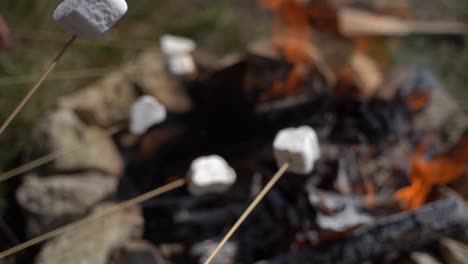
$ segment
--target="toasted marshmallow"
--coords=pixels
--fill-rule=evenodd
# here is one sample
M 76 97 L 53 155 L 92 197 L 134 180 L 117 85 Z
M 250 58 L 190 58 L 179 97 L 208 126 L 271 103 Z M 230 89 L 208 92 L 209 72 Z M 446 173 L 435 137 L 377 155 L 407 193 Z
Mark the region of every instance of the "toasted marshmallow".
M 307 174 L 311 173 L 314 167 L 314 163 L 320 158 L 320 149 L 318 139 L 315 131 L 311 127 L 305 126 L 297 128 L 288 128 L 283 130 L 278 133 L 274 141 L 273 145 L 275 158 L 278 166 L 282 166 L 285 163 L 289 163 L 290 166 L 288 170 L 298 174 Z
M 128 9 L 127 4 L 125 0 L 64 0 L 57 8 L 54 13 L 53 18 L 57 22 L 69 33 L 83 39 L 94 39 L 106 32 L 119 20 L 124 16 Z
M 202 195 L 210 193 L 222 193 L 226 191 L 236 182 L 237 176 L 235 172 L 223 158 L 217 155 L 214 155 L 195 159 L 192 163 L 187 176 L 188 178 L 188 190 L 194 195 Z
M 162 123 L 166 119 L 167 115 L 166 108 L 153 97 L 147 95 L 140 98 L 131 106 L 130 115 L 130 133 L 137 135 L 141 135 L 145 133 L 149 128 L 155 125 Z

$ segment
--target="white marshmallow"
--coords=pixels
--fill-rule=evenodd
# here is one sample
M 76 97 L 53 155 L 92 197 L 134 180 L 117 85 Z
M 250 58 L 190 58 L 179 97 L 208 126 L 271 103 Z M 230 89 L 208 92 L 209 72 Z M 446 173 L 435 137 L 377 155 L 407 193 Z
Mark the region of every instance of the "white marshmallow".
M 217 155 L 211 155 L 213 156 L 201 157 L 194 160 L 191 165 L 188 175 L 188 190 L 194 195 L 201 195 L 211 193 L 222 193 L 226 191 L 235 183 L 237 176 L 235 172 L 223 158 Z
M 179 76 L 182 75 L 191 75 L 196 73 L 196 66 L 193 57 L 189 54 L 183 54 L 179 55 L 174 55 L 168 58 L 168 67 L 171 74 Z
M 286 162 L 290 164 L 289 171 L 299 174 L 309 174 L 313 170 L 315 161 L 317 161 L 320 157 L 320 149 L 318 139 L 315 131 L 311 127 L 305 126 L 297 128 L 288 128 L 279 132 L 274 141 L 273 145 L 275 158 L 278 166 L 282 166 Z
M 196 44 L 193 40 L 186 38 L 177 36 L 169 35 L 165 35 L 160 39 L 160 44 L 162 52 L 166 55 L 169 72 L 174 75 L 179 76 L 188 75 L 192 75 L 196 73 L 196 67 L 194 59 L 191 53 L 196 49 Z
M 101 35 L 110 29 L 117 21 L 121 19 L 128 9 L 127 4 L 125 0 L 64 0 L 56 9 L 53 16 L 54 20 L 60 24 L 65 30 L 79 38 L 88 39 L 92 39 Z
M 193 52 L 196 48 L 196 44 L 193 40 L 186 38 L 177 36 L 169 35 L 165 35 L 161 37 L 160 42 L 161 50 L 164 54 L 168 56 L 177 55 Z
M 153 97 L 148 95 L 140 97 L 131 107 L 130 112 L 130 133 L 137 135 L 141 135 L 145 133 L 148 129 L 154 125 L 162 123 L 166 119 L 167 115 L 166 108 Z

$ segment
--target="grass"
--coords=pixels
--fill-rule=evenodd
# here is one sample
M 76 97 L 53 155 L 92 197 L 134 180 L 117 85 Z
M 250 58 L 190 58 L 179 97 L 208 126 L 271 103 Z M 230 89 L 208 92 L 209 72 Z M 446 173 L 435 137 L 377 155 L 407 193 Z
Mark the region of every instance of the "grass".
M 101 38 L 91 41 L 79 41 L 66 55 L 57 70 L 68 70 L 88 68 L 115 67 L 132 58 L 144 48 L 158 45 L 160 35 L 169 32 L 194 38 L 200 46 L 210 48 L 223 53 L 241 49 L 257 32 L 252 26 L 244 27 L 246 20 L 241 10 L 236 9 L 234 1 L 220 0 L 216 1 L 204 0 L 182 1 L 160 0 L 129 1 L 129 12 L 113 29 Z M 31 1 L 1 0 L 0 5 L 0 14 L 5 17 L 13 33 L 14 45 L 12 50 L 0 54 L 0 78 L 3 77 L 36 73 L 42 73 L 51 60 L 69 37 L 51 18 L 54 9 L 61 2 L 57 0 L 37 0 Z M 58 96 L 68 93 L 84 85 L 88 81 L 60 81 L 46 82 L 0 139 L 0 171 L 8 168 L 15 157 L 29 144 L 30 132 L 35 123 L 45 111 L 53 106 Z M 31 85 L 13 85 L 0 87 L 0 120 L 4 120 L 24 95 Z

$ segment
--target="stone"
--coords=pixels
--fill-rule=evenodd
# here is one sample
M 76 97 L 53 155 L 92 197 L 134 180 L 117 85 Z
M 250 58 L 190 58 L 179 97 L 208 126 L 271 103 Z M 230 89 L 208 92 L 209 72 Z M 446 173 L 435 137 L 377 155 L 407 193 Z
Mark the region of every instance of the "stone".
M 209 193 L 222 193 L 228 190 L 236 181 L 237 176 L 236 173 L 222 157 L 215 155 L 204 157 L 198 158 L 192 162 L 190 169 L 187 176 L 188 178 L 188 190 L 194 195 L 201 195 Z
M 314 163 L 320 158 L 320 148 L 316 132 L 311 127 L 305 126 L 297 128 L 289 128 L 281 130 L 277 135 L 273 143 L 274 153 L 277 165 L 281 166 L 285 163 L 289 163 L 290 166 L 288 170 L 298 174 L 307 174 L 311 173 L 314 167 Z
M 79 38 L 88 39 L 93 39 L 98 37 L 109 30 L 114 24 L 124 16 L 128 9 L 127 3 L 123 0 L 65 0 L 56 9 L 53 16 L 54 20 L 58 23 L 69 33 Z
M 45 166 L 48 171 L 54 173 L 59 173 L 80 171 L 87 170 L 97 170 L 109 175 L 117 176 L 121 176 L 124 167 L 123 160 L 121 156 L 109 135 L 102 129 L 95 126 L 86 126 L 72 111 L 65 109 L 57 109 L 46 116 L 40 123 L 33 133 L 34 144 L 32 158 L 38 157 L 59 151 L 64 152 L 64 155 Z
M 448 238 L 447 238 L 440 240 L 439 247 L 439 251 L 444 260 L 444 263 L 451 264 L 462 264 L 467 262 L 468 258 L 468 245 L 462 243 Z
M 426 253 L 420 252 L 413 252 L 415 253 L 411 253 L 411 254 L 409 257 L 412 264 L 442 264 L 432 256 Z
M 16 195 L 18 203 L 26 213 L 27 217 L 27 233 L 29 237 L 33 237 L 63 225 L 69 221 L 85 215 L 94 206 L 107 198 L 111 197 L 117 190 L 118 178 L 106 176 L 96 172 L 89 172 L 87 173 L 68 175 L 58 175 L 43 177 L 33 174 L 25 176 L 24 181 L 17 191 Z
M 140 135 L 144 134 L 147 130 L 153 126 L 161 123 L 165 120 L 167 116 L 167 112 L 164 106 L 152 96 L 142 96 L 133 104 L 131 108 L 130 129 L 131 132 L 136 135 Z
M 130 114 L 130 107 L 137 99 L 142 94 L 154 96 L 161 104 L 165 106 L 168 112 L 183 113 L 191 111 L 192 103 L 187 93 L 180 84 L 170 78 L 166 72 L 165 67 L 165 60 L 161 53 L 155 49 L 151 49 L 142 53 L 138 58 L 105 76 L 101 79 L 75 92 L 60 98 L 58 103 L 60 107 L 69 109 L 77 113 L 80 118 L 87 124 L 108 128 L 121 124 L 125 124 L 129 118 Z
M 433 88 L 430 102 L 422 114 L 416 116 L 414 122 L 414 130 L 426 130 L 428 131 L 444 129 L 447 134 L 447 139 L 448 143 L 455 143 L 468 128 L 468 117 L 458 102 L 448 93 L 444 87 L 441 86 Z
M 106 264 L 113 251 L 122 246 L 129 240 L 140 238 L 141 234 L 140 232 L 143 221 L 140 210 L 134 209 L 118 212 L 92 222 L 69 231 L 47 242 L 38 255 L 35 264 L 82 264 L 86 263 L 93 264 Z M 115 204 L 101 204 L 93 212 L 93 214 L 99 214 Z

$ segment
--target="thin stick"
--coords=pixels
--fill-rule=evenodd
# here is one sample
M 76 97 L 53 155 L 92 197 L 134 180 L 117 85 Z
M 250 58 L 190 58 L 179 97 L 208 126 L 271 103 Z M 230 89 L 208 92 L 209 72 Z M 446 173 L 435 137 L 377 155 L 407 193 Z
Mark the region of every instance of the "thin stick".
M 91 69 L 74 70 L 57 72 L 49 75 L 48 79 L 44 81 L 75 80 L 80 79 L 85 79 L 99 77 L 113 70 L 112 68 L 93 68 Z M 0 78 L 0 86 L 8 86 L 21 84 L 34 83 L 37 79 L 38 75 L 35 74 L 31 75 L 25 75 L 15 76 Z
M 32 87 L 24 98 L 16 108 L 10 115 L 2 125 L 0 128 L 0 135 L 2 134 L 13 120 L 26 104 L 41 85 L 47 77 L 57 65 L 59 61 L 62 57 L 66 51 L 73 43 L 76 39 L 76 36 L 72 36 L 71 38 L 57 56 L 51 64 L 47 70 L 35 85 Z
M 29 171 L 60 158 L 68 154 L 72 153 L 72 151 L 60 151 L 60 150 L 44 156 L 25 164 L 21 166 L 11 170 L 4 173 L 0 174 L 0 183 L 1 183 L 14 177 L 22 174 Z
M 289 163 L 285 163 L 259 194 L 246 210 L 229 231 L 215 249 L 210 256 L 203 264 L 210 264 L 225 244 L 232 236 L 240 226 L 246 219 L 261 201 L 271 189 L 285 173 L 289 167 Z
M 58 150 L 52 153 L 43 156 L 39 158 L 18 167 L 4 173 L 0 174 L 0 183 L 1 183 L 19 175 L 23 174 L 34 169 L 61 158 L 74 152 L 73 148 L 72 150 L 65 151 L 67 150 Z M 114 134 L 119 131 L 123 127 L 119 126 L 115 126 L 108 129 L 107 134 L 110 135 Z
M 166 185 L 158 188 L 129 200 L 109 208 L 97 214 L 89 216 L 42 235 L 5 251 L 0 253 L 0 259 L 3 259 L 7 257 L 17 253 L 23 250 L 43 242 L 49 239 L 56 237 L 76 228 L 89 224 L 93 222 L 102 218 L 126 209 L 139 204 L 145 201 L 184 186 L 186 182 L 184 179 L 181 179 Z

